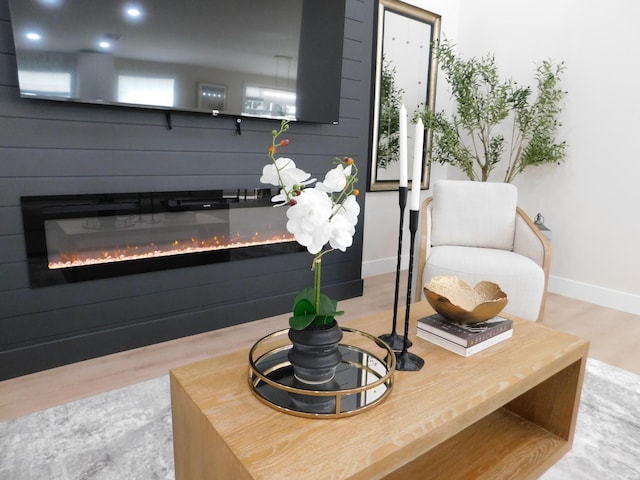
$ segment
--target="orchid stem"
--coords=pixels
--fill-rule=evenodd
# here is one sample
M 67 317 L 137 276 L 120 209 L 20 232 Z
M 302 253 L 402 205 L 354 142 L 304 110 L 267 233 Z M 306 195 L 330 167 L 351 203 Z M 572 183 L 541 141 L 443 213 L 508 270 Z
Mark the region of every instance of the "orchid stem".
M 321 254 L 315 256 L 313 264 L 314 276 L 314 299 L 316 315 L 319 315 L 320 311 L 320 296 L 321 274 Z

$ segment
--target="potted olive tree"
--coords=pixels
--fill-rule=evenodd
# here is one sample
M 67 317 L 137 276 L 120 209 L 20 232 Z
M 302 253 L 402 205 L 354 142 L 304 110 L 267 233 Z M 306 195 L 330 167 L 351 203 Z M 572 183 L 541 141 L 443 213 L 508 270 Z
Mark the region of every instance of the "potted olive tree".
M 558 130 L 561 125 L 557 119 L 562 109 L 562 101 L 565 93 L 560 86 L 561 77 L 565 69 L 563 62 L 556 65 L 548 61 L 542 62 L 535 70 L 535 87 L 519 85 L 516 81 L 500 78 L 493 54 L 478 58 L 465 59 L 454 52 L 454 46 L 445 40 L 434 46 L 436 57 L 448 83 L 455 103 L 455 113 L 449 116 L 444 111 L 436 112 L 427 106 L 415 115 L 422 118 L 426 129 L 432 129 L 433 139 L 430 159 L 443 164 L 448 163 L 461 169 L 470 180 L 488 181 L 491 173 L 499 164 L 504 172 L 503 181 L 509 183 L 528 167 L 560 162 L 564 159 L 566 143 L 557 139 Z

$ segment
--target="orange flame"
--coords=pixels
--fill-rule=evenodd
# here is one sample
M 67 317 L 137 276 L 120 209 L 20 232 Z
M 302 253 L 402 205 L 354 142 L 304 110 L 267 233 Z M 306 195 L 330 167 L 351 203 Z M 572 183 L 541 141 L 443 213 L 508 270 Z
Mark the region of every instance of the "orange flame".
M 48 269 L 60 269 L 72 267 L 85 266 L 144 259 L 166 257 L 176 255 L 233 249 L 290 242 L 295 240 L 294 236 L 285 232 L 267 239 L 261 239 L 260 234 L 256 232 L 250 240 L 242 240 L 241 234 L 235 234 L 227 241 L 223 238 L 215 236 L 208 240 L 200 240 L 196 238 L 192 238 L 188 241 L 175 240 L 163 248 L 152 242 L 145 246 L 137 245 L 122 247 L 118 245 L 111 250 L 95 254 L 91 252 L 61 252 L 58 259 L 48 262 Z

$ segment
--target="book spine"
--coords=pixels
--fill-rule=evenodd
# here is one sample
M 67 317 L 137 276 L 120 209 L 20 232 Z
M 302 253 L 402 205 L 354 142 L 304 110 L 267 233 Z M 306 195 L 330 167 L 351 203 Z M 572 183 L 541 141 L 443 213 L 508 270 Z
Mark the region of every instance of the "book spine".
M 467 339 L 460 337 L 445 330 L 440 329 L 436 327 L 422 322 L 418 322 L 418 331 L 422 330 L 426 332 L 432 333 L 447 339 L 450 341 L 462 346 L 466 347 L 468 342 Z
M 488 340 L 504 332 L 512 329 L 512 324 L 505 324 L 491 330 L 481 333 L 474 337 L 467 339 L 459 337 L 444 330 L 439 329 L 429 325 L 418 323 L 418 331 L 422 330 L 423 331 L 437 335 L 461 346 L 466 348 Z
M 468 356 L 478 352 L 484 350 L 513 336 L 513 331 L 512 329 L 506 330 L 499 334 L 481 343 L 479 343 L 471 347 L 467 348 Z
M 503 324 L 493 329 L 483 332 L 472 338 L 467 342 L 467 346 L 470 347 L 488 340 L 509 330 L 513 328 L 511 324 Z
M 425 321 L 418 321 L 418 328 L 437 335 L 464 347 L 469 347 L 487 340 L 506 331 L 510 330 L 513 326 L 512 322 L 506 319 L 503 323 L 483 332 L 475 333 L 471 333 L 454 324 L 450 324 L 444 323 L 437 318 L 428 318 L 432 323 L 428 323 Z
M 446 349 L 452 352 L 465 357 L 468 356 L 466 352 L 466 348 L 460 345 L 434 334 L 433 333 L 418 329 L 417 336 L 422 339 Z
M 486 349 L 513 336 L 513 330 L 508 330 L 501 333 L 482 343 L 466 348 L 452 342 L 435 334 L 428 332 L 419 330 L 417 334 L 418 337 L 446 349 L 463 357 L 467 357 Z

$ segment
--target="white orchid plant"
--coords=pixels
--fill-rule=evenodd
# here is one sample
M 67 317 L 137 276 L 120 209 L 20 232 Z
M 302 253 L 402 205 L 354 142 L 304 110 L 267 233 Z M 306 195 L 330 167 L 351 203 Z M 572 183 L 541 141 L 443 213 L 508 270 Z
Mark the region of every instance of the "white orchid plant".
M 280 138 L 289 128 L 288 120 L 283 120 L 280 129 L 272 131 L 272 143 L 268 151 L 271 163 L 264 167 L 260 181 L 280 188 L 280 192 L 271 199 L 277 206 L 287 206 L 286 215 L 288 219 L 286 227 L 300 245 L 304 246 L 313 256 L 314 286 L 300 291 L 294 300 L 293 313 L 289 320 L 290 327 L 295 329 L 318 328 L 331 325 L 336 317 L 344 312 L 337 311 L 337 302 L 321 292 L 321 262 L 322 256 L 334 250 L 345 251 L 352 244 L 360 208 L 355 198 L 359 192 L 354 186 L 357 180 L 358 169 L 352 158 L 348 157 L 334 159 L 335 167 L 326 174 L 324 181 L 318 182 L 308 173 L 297 167 L 291 158 L 275 157 L 279 149 L 288 146 L 289 140 Z

